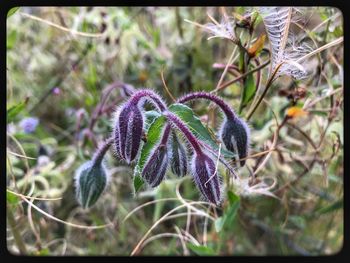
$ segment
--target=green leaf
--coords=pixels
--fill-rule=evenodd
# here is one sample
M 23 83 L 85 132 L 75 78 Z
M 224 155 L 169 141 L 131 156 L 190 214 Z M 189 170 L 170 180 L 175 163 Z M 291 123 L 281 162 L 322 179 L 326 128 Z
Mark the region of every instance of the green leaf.
M 211 248 L 206 246 L 200 245 L 198 246 L 191 243 L 188 243 L 187 246 L 191 251 L 200 256 L 211 256 L 216 255 L 215 251 Z
M 10 9 L 7 14 L 7 18 L 8 18 L 14 14 L 16 12 L 17 12 L 20 7 L 14 7 Z
M 145 127 L 146 132 L 147 132 L 150 126 L 153 122 L 155 119 L 155 118 L 160 116 L 160 113 L 154 110 L 149 110 L 151 111 L 146 111 L 145 116 L 146 116 Z
M 17 31 L 15 30 L 11 30 L 11 31 L 7 36 L 7 40 L 6 45 L 7 49 L 12 49 L 14 47 L 17 37 Z
M 163 116 L 158 116 L 160 117 L 156 117 L 150 126 L 147 132 L 147 141 L 143 144 L 140 155 L 134 170 L 134 193 L 135 195 L 140 188 L 141 188 L 144 183 L 143 179 L 141 177 L 141 173 L 148 157 L 152 151 L 152 150 L 157 144 L 157 143 L 160 139 L 162 133 L 163 127 L 164 126 L 166 122 L 166 118 Z M 142 184 L 141 182 L 142 179 Z
M 25 101 L 21 102 L 18 104 L 12 106 L 8 109 L 7 110 L 7 123 L 9 123 L 14 120 L 14 119 L 25 107 L 28 101 L 28 97 Z
M 342 199 L 340 200 L 339 200 L 328 206 L 322 208 L 317 211 L 315 212 L 320 215 L 323 214 L 329 213 L 339 209 L 343 208 L 343 199 Z
M 238 196 L 231 191 L 228 191 L 228 199 L 230 203 L 231 206 L 240 200 L 239 196 Z
M 254 78 L 253 74 L 249 74 L 246 79 L 245 82 L 244 88 L 242 92 L 242 96 L 241 101 L 239 108 L 239 114 L 243 110 L 254 97 L 256 90 L 255 81 L 254 83 Z
M 199 118 L 195 115 L 191 108 L 187 106 L 182 104 L 176 103 L 177 104 L 173 104 L 169 107 L 169 111 L 173 112 L 176 115 L 182 120 L 196 137 L 201 140 L 207 144 L 216 151 L 218 151 L 219 147 L 212 137 L 209 132 L 201 122 Z M 221 149 L 221 154 L 225 157 L 227 158 L 231 158 L 235 157 L 235 154 L 222 148 Z
M 235 218 L 240 205 L 240 201 L 239 203 L 240 198 L 231 191 L 228 191 L 228 193 L 229 207 L 225 210 L 224 215 L 216 219 L 214 225 L 215 223 L 215 228 L 216 232 L 220 232 L 224 227 L 228 227 L 232 225 Z
M 215 224 L 215 228 L 216 232 L 220 232 L 221 231 L 223 227 L 225 222 L 224 217 L 220 217 L 216 219 L 214 223 Z
M 14 194 L 10 192 L 7 192 L 7 202 L 12 205 L 14 205 L 18 203 L 20 199 L 19 198 L 19 197 Z
M 301 230 L 305 229 L 306 224 L 305 219 L 301 216 L 290 216 L 288 219 L 291 223 Z
M 143 178 L 139 175 L 135 175 L 133 180 L 134 190 L 134 194 L 136 194 L 144 184 L 144 182 Z

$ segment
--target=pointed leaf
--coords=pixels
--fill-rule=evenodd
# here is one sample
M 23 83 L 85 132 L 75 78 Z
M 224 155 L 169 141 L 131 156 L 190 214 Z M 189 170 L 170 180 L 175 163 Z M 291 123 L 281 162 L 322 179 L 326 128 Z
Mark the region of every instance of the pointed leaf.
M 248 104 L 254 97 L 256 90 L 255 81 L 254 83 L 254 78 L 253 74 L 249 74 L 246 79 L 244 85 L 245 83 L 242 95 L 241 102 L 239 109 L 240 114 L 241 112 Z
M 14 14 L 16 12 L 17 12 L 20 7 L 14 7 L 10 9 L 7 14 L 7 18 L 8 18 Z
M 249 55 L 252 57 L 256 57 L 261 51 L 263 49 L 266 37 L 265 33 L 259 36 L 259 37 L 254 43 L 248 50 Z
M 201 123 L 200 119 L 196 116 L 192 110 L 192 109 L 187 106 L 182 104 L 178 103 L 174 104 L 169 107 L 169 111 L 173 112 L 176 115 L 186 124 L 191 131 L 196 137 L 204 142 L 217 151 L 219 150 L 219 146 L 214 140 L 205 126 Z M 222 148 L 221 149 L 221 153 L 224 157 L 231 158 L 235 157 L 235 154 Z
M 211 248 L 206 246 L 200 245 L 198 246 L 191 243 L 188 243 L 187 245 L 190 250 L 196 254 L 200 256 L 211 256 L 216 255 L 215 251 Z
M 147 141 L 143 144 L 140 155 L 134 170 L 134 194 L 136 194 L 140 189 L 143 186 L 144 182 L 143 178 L 141 178 L 141 173 L 148 157 L 151 153 L 153 149 L 157 146 L 157 142 L 159 141 L 162 134 L 163 126 L 165 125 L 166 121 L 165 117 L 163 116 L 158 116 L 160 117 L 155 117 L 147 132 Z

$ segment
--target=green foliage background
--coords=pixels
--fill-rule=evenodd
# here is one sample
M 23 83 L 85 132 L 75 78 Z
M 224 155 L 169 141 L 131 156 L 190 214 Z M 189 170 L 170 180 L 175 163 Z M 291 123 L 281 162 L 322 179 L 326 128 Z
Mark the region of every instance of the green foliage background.
M 102 96 L 112 83 L 123 82 L 138 88 L 144 87 L 154 89 L 170 103 L 171 100 L 163 86 L 160 72 L 164 71 L 164 79 L 174 98 L 192 91 L 215 89 L 223 70 L 213 67 L 214 63 L 226 64 L 235 45 L 224 39 L 207 40 L 208 35 L 200 28 L 183 21 L 187 19 L 202 24 L 210 22 L 207 12 L 220 21 L 223 9 L 215 7 L 23 7 L 10 12 L 7 19 L 7 190 L 7 247 L 10 252 L 34 255 L 129 255 L 153 224 L 171 210 L 183 204 L 179 194 L 187 200 L 198 201 L 200 197 L 190 175 L 179 179 L 168 171 L 167 178 L 157 189 L 144 188 L 134 197 L 133 169 L 113 158 L 112 150 L 105 158 L 112 178 L 107 191 L 92 209 L 84 210 L 75 201 L 73 176 L 77 167 L 91 158 L 97 145 L 110 134 L 114 109 L 125 99 L 120 88 L 113 88 L 98 118 L 94 117 Z M 146 255 L 320 255 L 337 253 L 342 247 L 343 239 L 343 118 L 342 91 L 329 95 L 332 91 L 343 88 L 343 48 L 341 44 L 319 53 L 309 66 L 314 69 L 312 77 L 305 81 L 294 81 L 286 76 L 279 78 L 273 85 L 265 98 L 269 105 L 263 103 L 249 122 L 252 130 L 251 153 L 263 152 L 271 145 L 275 122 L 274 114 L 281 123 L 290 107 L 301 107 L 307 103 L 315 103 L 307 116 L 294 118 L 280 130 L 278 147 L 255 179 L 267 182 L 271 176 L 278 182 L 271 192 L 278 195 L 280 200 L 264 195 L 245 195 L 232 185 L 224 168 L 220 168 L 226 184 L 225 200 L 221 208 L 210 208 L 204 204 L 195 204 L 201 213 L 190 215 L 186 207 L 177 210 L 154 228 L 148 237 L 155 237 L 144 244 L 137 254 Z M 343 35 L 342 16 L 337 9 L 327 7 L 319 8 L 308 8 L 303 21 L 306 31 L 294 26 L 297 35 L 313 40 L 319 47 Z M 256 74 L 250 74 L 245 84 L 239 81 L 218 92 L 243 118 L 251 104 L 251 92 L 255 93 Z M 215 129 L 222 119 L 218 111 L 205 103 L 196 103 L 192 108 L 210 128 Z M 24 133 L 19 124 L 22 119 L 29 116 L 39 118 L 39 124 L 34 133 Z M 247 166 L 239 171 L 241 178 L 249 178 L 251 172 L 259 166 L 263 156 L 247 160 Z M 110 225 L 97 229 L 83 229 L 58 222 L 51 217 L 82 226 Z M 244 7 L 225 7 L 226 13 L 244 15 L 248 9 Z M 258 19 L 253 39 L 264 33 L 262 21 Z M 261 82 L 266 82 L 269 67 L 262 69 Z M 148 202 L 154 202 L 141 208 L 124 220 L 133 209 Z M 306 95 L 295 99 L 296 90 L 304 89 Z M 63 198 L 58 200 L 33 200 L 33 198 Z M 235 78 L 226 73 L 225 81 Z M 73 32 L 81 32 L 93 34 L 88 36 Z M 266 40 L 265 47 L 270 48 Z M 318 30 L 311 30 L 319 25 Z

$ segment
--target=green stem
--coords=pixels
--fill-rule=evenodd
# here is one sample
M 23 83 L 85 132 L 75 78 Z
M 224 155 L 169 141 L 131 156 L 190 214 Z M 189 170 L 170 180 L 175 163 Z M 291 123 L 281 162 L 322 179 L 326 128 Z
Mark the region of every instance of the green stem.
M 15 242 L 19 250 L 22 255 L 27 255 L 27 250 L 21 236 L 16 227 L 16 221 L 10 207 L 8 205 L 7 207 L 7 215 L 8 221 L 14 237 Z

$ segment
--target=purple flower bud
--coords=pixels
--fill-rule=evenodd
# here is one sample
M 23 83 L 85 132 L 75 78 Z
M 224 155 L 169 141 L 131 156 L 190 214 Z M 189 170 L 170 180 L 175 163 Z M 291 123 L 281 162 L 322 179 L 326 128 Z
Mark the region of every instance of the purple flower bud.
M 203 154 L 195 154 L 192 161 L 192 167 L 191 167 L 194 180 L 198 188 L 206 200 L 217 205 L 221 203 L 221 184 L 219 175 L 215 168 L 214 162 L 208 155 L 201 153 Z
M 249 149 L 250 131 L 248 126 L 245 121 L 237 117 L 233 119 L 227 119 L 224 123 L 221 130 L 221 138 L 225 145 L 228 150 L 238 154 L 240 160 L 247 157 Z M 245 159 L 239 162 L 241 166 L 245 166 Z
M 137 154 L 140 147 L 141 140 L 143 128 L 143 117 L 141 112 L 137 105 L 128 102 L 124 104 L 117 114 L 116 118 L 116 122 L 114 131 L 115 141 L 115 145 L 118 155 L 128 163 L 134 160 Z
M 185 176 L 187 173 L 187 160 L 186 151 L 182 144 L 181 145 L 175 133 L 173 132 L 172 136 L 171 145 L 171 159 L 170 157 L 171 168 L 172 172 L 178 176 L 181 177 Z
M 154 187 L 158 186 L 163 179 L 165 175 L 168 164 L 168 155 L 166 146 L 162 144 L 163 145 L 159 145 L 151 155 L 148 160 L 142 172 L 142 176 L 147 182 L 149 184 L 153 187 Z
M 29 118 L 24 118 L 19 124 L 21 128 L 22 128 L 25 133 L 30 133 L 34 132 L 39 122 L 40 121 L 36 118 L 32 117 L 27 117 Z
M 167 142 L 170 134 L 170 129 L 172 128 L 168 124 L 164 129 L 163 136 L 162 136 L 159 144 L 154 151 L 147 160 L 142 172 L 142 176 L 147 182 L 149 184 L 153 187 L 155 187 L 159 185 L 163 179 L 165 175 L 169 161 L 168 154 Z

